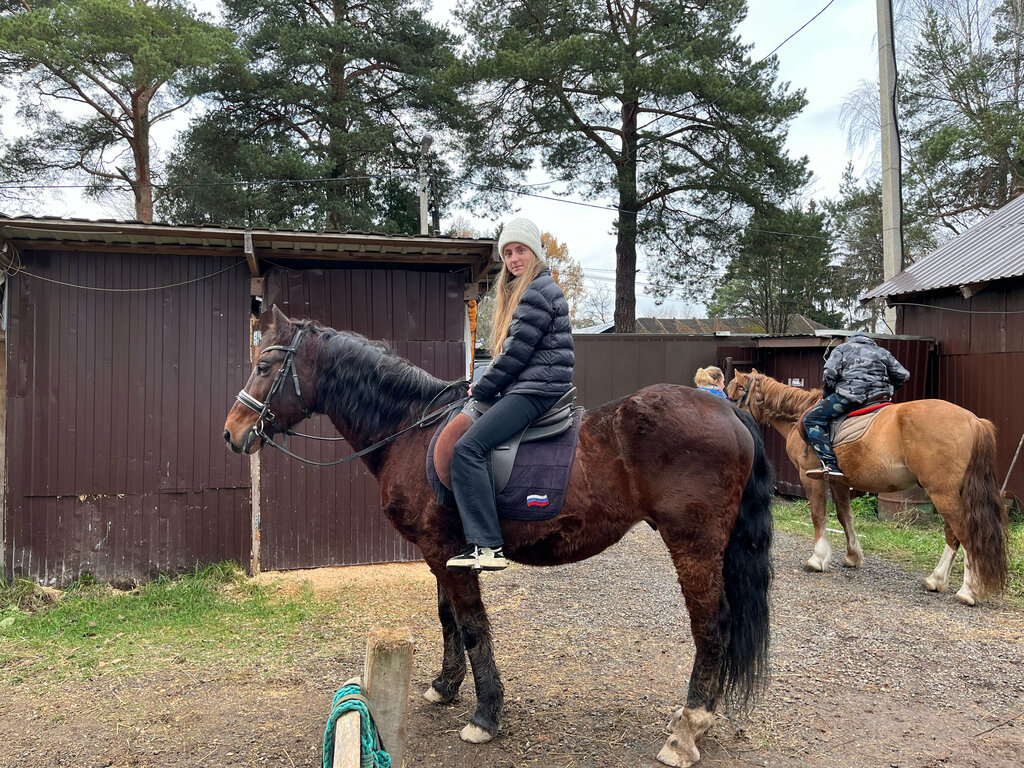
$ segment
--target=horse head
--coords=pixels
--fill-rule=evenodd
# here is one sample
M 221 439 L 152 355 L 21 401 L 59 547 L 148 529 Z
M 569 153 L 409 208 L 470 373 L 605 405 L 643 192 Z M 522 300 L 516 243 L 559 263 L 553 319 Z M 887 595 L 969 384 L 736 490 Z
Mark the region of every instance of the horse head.
M 314 389 L 309 379 L 309 373 L 312 369 L 312 347 L 304 342 L 313 338 L 313 332 L 302 323 L 294 323 L 274 305 L 272 324 L 261 340 L 250 377 L 236 399 L 226 418 L 224 436 L 231 450 L 237 453 L 255 453 L 275 434 L 288 432 L 292 426 L 311 415 Z
M 758 384 L 764 376 L 754 368 L 748 374 L 735 370 L 733 378 L 726 387 L 725 391 L 730 400 L 740 408 L 749 412 L 759 424 L 761 420 L 758 395 Z

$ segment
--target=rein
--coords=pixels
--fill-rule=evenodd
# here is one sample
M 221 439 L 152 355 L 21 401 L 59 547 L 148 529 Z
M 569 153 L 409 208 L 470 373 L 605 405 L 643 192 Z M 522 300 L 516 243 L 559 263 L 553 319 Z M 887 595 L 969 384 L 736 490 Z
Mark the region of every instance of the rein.
M 409 431 L 435 423 L 442 417 L 459 407 L 470 398 L 465 396 L 433 412 L 428 412 L 437 400 L 460 382 L 447 385 L 431 399 L 417 422 L 353 454 L 333 462 L 318 462 L 300 456 L 273 441 L 273 433 L 294 436 L 325 441 L 344 441 L 344 437 L 323 437 L 298 433 L 282 428 L 270 408 L 271 401 L 279 392 L 290 370 L 296 394 L 302 406 L 303 417 L 308 418 L 314 413 L 306 405 L 301 393 L 297 368 L 293 361 L 305 328 L 298 330 L 290 346 L 276 345 L 267 347 L 262 353 L 279 350 L 285 352 L 285 358 L 277 372 L 264 401 L 258 400 L 247 393 L 244 388 L 235 396 L 237 400 L 259 415 L 253 428 L 256 435 L 266 443 L 295 459 L 316 466 L 330 466 L 347 463 L 362 457 L 388 444 Z M 265 430 L 268 423 L 274 432 L 268 435 Z M 317 353 L 319 358 L 319 343 Z

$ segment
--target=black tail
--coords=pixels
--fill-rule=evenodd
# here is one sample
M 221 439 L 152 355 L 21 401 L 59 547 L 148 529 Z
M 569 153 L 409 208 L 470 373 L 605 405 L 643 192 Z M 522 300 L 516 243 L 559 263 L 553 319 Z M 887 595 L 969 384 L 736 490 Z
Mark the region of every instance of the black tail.
M 737 415 L 748 429 L 754 441 L 754 462 L 742 498 L 738 517 L 724 556 L 723 578 L 730 611 L 729 645 L 721 674 L 722 692 L 735 704 L 744 704 L 759 693 L 767 680 L 770 631 L 769 589 L 774 576 L 771 555 L 773 525 L 771 507 L 773 496 L 773 470 L 768 460 L 760 430 L 752 416 L 744 411 L 736 410 Z

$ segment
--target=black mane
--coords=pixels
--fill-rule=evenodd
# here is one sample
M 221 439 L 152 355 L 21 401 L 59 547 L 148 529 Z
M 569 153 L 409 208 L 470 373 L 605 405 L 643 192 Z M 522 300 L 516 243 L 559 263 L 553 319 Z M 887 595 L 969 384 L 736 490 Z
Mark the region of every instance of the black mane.
M 343 420 L 354 433 L 372 440 L 389 434 L 419 418 L 428 404 L 433 409 L 465 395 L 468 385 L 465 381 L 447 382 L 437 378 L 397 355 L 384 343 L 372 341 L 357 333 L 333 330 L 313 321 L 296 323 L 318 337 L 315 376 L 319 377 L 316 394 L 316 408 L 334 419 Z

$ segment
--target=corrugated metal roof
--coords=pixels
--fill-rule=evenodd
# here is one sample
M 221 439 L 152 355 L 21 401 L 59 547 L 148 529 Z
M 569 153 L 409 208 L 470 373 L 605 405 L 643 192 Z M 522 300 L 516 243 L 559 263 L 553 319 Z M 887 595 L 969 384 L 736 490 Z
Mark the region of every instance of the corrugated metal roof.
M 244 249 L 247 234 L 251 239 L 253 248 L 257 253 L 272 251 L 276 258 L 309 258 L 330 259 L 333 254 L 365 254 L 367 260 L 382 257 L 410 257 L 409 261 L 430 262 L 434 260 L 450 263 L 454 260 L 470 263 L 493 258 L 495 241 L 488 238 L 458 238 L 366 232 L 318 232 L 278 229 L 252 229 L 210 226 L 181 226 L 162 223 L 147 224 L 134 221 L 71 219 L 55 217 L 10 217 L 0 214 L 0 235 L 11 240 L 35 243 L 49 241 L 65 243 L 133 245 L 143 244 L 177 248 L 194 247 Z
M 1024 275 L 1024 195 L 1021 195 L 977 224 L 946 243 L 875 288 L 862 295 L 861 301 L 882 297 L 889 297 L 938 289 L 986 282 Z

